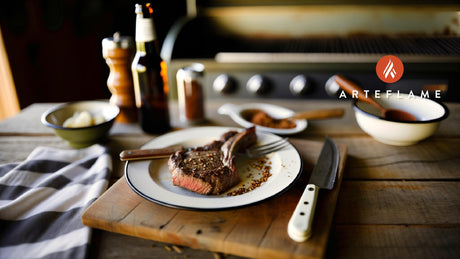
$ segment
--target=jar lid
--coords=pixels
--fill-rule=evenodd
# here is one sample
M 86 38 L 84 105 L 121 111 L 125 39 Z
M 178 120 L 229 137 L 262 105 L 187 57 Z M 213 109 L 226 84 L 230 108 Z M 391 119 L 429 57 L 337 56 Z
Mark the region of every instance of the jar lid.
M 104 38 L 102 41 L 102 45 L 103 49 L 118 49 L 116 48 L 126 49 L 133 48 L 134 44 L 133 38 L 129 36 L 121 36 L 119 32 L 115 32 L 117 33 L 114 33 L 113 37 Z
M 195 76 L 193 77 L 202 76 L 204 72 L 204 70 L 205 68 L 203 64 L 199 63 L 194 63 L 189 66 L 180 69 L 184 75 Z

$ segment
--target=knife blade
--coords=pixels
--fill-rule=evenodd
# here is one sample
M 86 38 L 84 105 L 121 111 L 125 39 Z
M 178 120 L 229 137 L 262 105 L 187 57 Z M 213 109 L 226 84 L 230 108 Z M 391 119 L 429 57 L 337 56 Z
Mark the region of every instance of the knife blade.
M 308 183 L 292 215 L 288 224 L 288 234 L 294 241 L 303 242 L 310 238 L 312 231 L 312 225 L 318 194 L 320 188 L 331 190 L 334 186 L 339 160 L 339 153 L 337 147 L 333 141 L 326 136 L 326 139 L 319 156 L 316 165 L 313 170 Z

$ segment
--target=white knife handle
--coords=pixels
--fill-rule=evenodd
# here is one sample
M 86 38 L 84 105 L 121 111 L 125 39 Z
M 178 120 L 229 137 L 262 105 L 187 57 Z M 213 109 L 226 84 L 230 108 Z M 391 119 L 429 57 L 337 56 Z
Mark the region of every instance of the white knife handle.
M 299 242 L 303 242 L 307 240 L 311 236 L 312 232 L 312 225 L 316 204 L 319 188 L 313 184 L 308 184 L 301 197 L 288 224 L 288 233 L 291 238 L 295 241 Z

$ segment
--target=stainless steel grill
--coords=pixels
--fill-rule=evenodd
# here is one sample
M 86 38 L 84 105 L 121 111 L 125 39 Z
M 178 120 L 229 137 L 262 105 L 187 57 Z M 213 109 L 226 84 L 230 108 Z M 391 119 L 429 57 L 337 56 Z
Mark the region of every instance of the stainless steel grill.
M 415 8 L 411 6 L 383 6 L 361 7 L 352 5 L 342 8 L 331 6 L 266 7 L 212 8 L 205 13 L 209 16 L 198 15 L 190 19 L 181 21 L 170 31 L 162 50 L 162 56 L 168 63 L 168 74 L 172 91 L 175 89 L 175 75 L 177 70 L 192 63 L 197 62 L 205 65 L 205 87 L 207 98 L 303 98 L 307 99 L 336 98 L 324 89 L 328 79 L 335 74 L 343 74 L 368 90 L 387 89 L 418 93 L 427 89 L 442 90 L 443 100 L 460 102 L 460 18 L 457 9 L 449 6 Z M 376 74 L 375 68 L 378 61 L 383 55 L 396 55 L 404 62 L 404 75 L 398 82 L 390 84 L 383 83 Z
M 339 38 L 323 39 L 304 39 L 290 40 L 284 44 L 283 41 L 274 41 L 269 45 L 276 48 L 281 52 L 285 52 L 322 53 L 344 53 L 367 54 L 384 54 L 389 53 L 400 54 L 423 55 L 460 55 L 460 37 L 417 38 L 401 38 L 381 37 L 376 36 L 372 37 Z M 267 45 L 262 41 L 254 44 L 261 46 Z M 272 49 L 266 49 L 265 51 L 277 51 Z M 260 51 L 264 52 L 263 48 Z

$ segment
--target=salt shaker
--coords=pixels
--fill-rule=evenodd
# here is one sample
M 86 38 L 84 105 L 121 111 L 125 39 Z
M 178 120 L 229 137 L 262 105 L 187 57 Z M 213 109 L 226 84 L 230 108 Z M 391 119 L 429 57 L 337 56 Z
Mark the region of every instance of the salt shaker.
M 102 48 L 103 56 L 110 69 L 110 73 L 107 81 L 107 85 L 112 95 L 109 102 L 116 105 L 120 108 L 120 113 L 116 120 L 117 122 L 126 123 L 136 122 L 138 115 L 135 99 L 132 75 L 130 67 L 132 59 L 134 55 L 134 43 L 132 37 L 126 36 L 121 36 L 118 32 L 112 37 L 104 38 L 102 41 Z
M 204 98 L 203 83 L 204 65 L 196 63 L 189 66 L 178 70 L 176 75 L 177 79 L 179 111 L 180 119 L 181 123 L 187 125 L 194 125 L 204 121 L 205 117 L 204 106 Z

